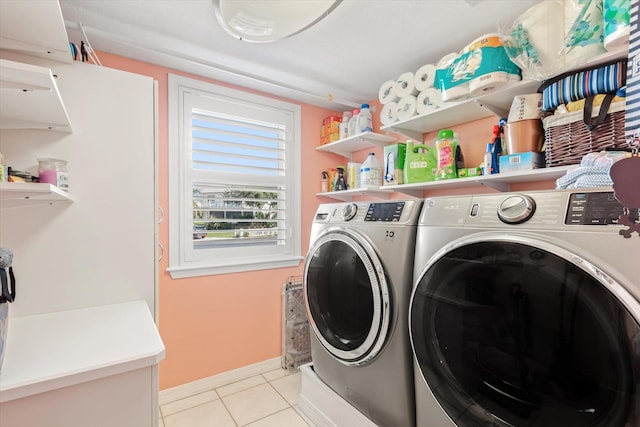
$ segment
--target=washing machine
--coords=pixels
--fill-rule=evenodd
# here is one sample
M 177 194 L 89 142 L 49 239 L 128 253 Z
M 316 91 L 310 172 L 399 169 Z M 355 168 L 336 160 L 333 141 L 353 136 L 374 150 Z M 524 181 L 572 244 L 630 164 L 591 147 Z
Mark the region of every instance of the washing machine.
M 620 232 L 627 229 L 617 222 L 624 209 L 607 188 L 600 189 L 510 193 L 426 199 L 419 222 L 416 243 L 413 290 L 410 303 L 409 326 L 414 359 L 417 427 L 513 426 L 518 427 L 640 427 L 640 237 L 636 234 L 627 239 Z
M 305 301 L 311 326 L 311 350 L 313 369 L 322 381 L 345 400 L 380 427 L 402 427 L 415 425 L 415 415 L 412 358 L 407 326 L 409 298 L 411 294 L 416 227 L 422 204 L 421 200 L 323 204 L 319 207 L 313 221 L 310 246 L 305 265 L 304 278 Z

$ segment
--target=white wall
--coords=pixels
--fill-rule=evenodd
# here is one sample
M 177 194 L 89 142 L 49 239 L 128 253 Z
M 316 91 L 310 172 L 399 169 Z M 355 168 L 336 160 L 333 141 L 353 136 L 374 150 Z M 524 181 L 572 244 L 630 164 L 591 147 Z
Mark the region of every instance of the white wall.
M 155 274 L 154 93 L 152 78 L 83 63 L 63 64 L 25 57 L 3 55 L 8 59 L 52 67 L 73 128 L 73 134 L 33 130 L 0 130 L 0 150 L 5 156 L 7 164 L 19 170 L 37 171 L 37 158 L 48 157 L 68 160 L 70 179 L 70 193 L 76 202 L 71 204 L 41 205 L 0 210 L 0 246 L 9 247 L 14 253 L 13 263 L 17 285 L 17 299 L 10 307 L 10 317 L 142 299 L 146 300 L 152 313 L 155 312 Z

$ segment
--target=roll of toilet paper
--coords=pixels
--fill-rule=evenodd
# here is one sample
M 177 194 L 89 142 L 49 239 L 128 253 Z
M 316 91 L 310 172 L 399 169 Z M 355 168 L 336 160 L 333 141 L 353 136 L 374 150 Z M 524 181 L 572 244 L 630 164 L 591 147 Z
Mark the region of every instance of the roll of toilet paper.
M 411 95 L 407 95 L 398 100 L 398 106 L 396 114 L 398 121 L 403 121 L 408 119 L 417 114 L 417 98 Z
M 405 72 L 400 75 L 396 80 L 397 88 L 396 92 L 397 96 L 401 98 L 408 95 L 412 96 L 416 96 L 419 91 L 415 87 L 415 77 L 414 73 L 410 72 Z
M 434 85 L 436 66 L 432 64 L 426 64 L 421 67 L 418 70 L 415 74 L 415 78 L 414 83 L 416 89 L 420 92 L 424 91 L 426 89 L 433 87 Z
M 380 120 L 382 125 L 389 125 L 397 121 L 398 103 L 394 101 L 383 105 L 380 114 Z
M 379 99 L 380 103 L 384 105 L 391 102 L 397 101 L 399 98 L 397 94 L 397 84 L 395 80 L 389 80 L 384 82 L 381 86 L 379 90 Z
M 432 88 L 428 88 L 422 91 L 421 91 L 417 98 L 417 103 L 416 110 L 418 115 L 427 114 L 441 107 L 443 102 L 441 93 L 438 89 Z

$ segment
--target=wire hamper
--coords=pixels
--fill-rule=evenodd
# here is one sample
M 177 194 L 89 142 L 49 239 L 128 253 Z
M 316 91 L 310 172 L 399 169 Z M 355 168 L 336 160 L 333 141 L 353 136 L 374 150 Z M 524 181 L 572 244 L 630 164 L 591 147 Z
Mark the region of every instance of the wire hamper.
M 625 101 L 612 103 L 603 123 L 592 131 L 589 130 L 583 120 L 583 110 L 565 114 L 548 116 L 543 119 L 543 124 L 545 136 L 546 167 L 579 164 L 585 154 L 602 151 L 606 148 L 614 149 L 626 147 L 625 136 Z M 600 107 L 593 107 L 593 115 L 598 115 Z
M 282 320 L 282 348 L 281 365 L 283 369 L 297 369 L 302 365 L 311 361 L 310 336 L 310 332 L 309 323 L 304 302 L 304 296 L 302 276 L 289 276 L 283 286 L 282 299 L 283 322 Z

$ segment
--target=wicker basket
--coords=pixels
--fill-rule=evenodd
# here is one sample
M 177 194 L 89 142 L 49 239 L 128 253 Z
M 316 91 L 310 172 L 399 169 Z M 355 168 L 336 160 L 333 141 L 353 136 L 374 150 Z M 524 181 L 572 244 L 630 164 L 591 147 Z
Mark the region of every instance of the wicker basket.
M 579 164 L 584 155 L 591 152 L 597 152 L 607 148 L 621 148 L 626 145 L 625 140 L 625 101 L 612 103 L 604 121 L 593 131 L 589 131 L 583 120 L 583 110 L 560 115 L 549 116 L 543 119 L 543 124 L 545 135 L 545 141 L 546 166 L 550 167 L 575 164 Z M 593 117 L 598 115 L 600 107 L 593 107 Z

